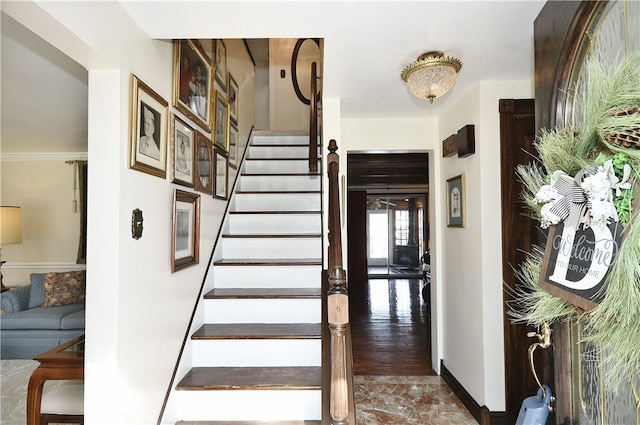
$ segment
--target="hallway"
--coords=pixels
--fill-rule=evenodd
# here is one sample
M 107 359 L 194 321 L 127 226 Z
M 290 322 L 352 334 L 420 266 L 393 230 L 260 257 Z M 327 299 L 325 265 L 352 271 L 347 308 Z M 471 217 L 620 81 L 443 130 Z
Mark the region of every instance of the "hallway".
M 349 282 L 350 308 L 350 316 L 354 358 L 354 375 L 434 375 L 431 365 L 431 334 L 429 314 L 429 307 L 422 298 L 421 293 L 422 279 L 370 279 L 366 281 Z
M 421 296 L 422 279 L 368 279 L 370 280 L 349 283 L 351 332 L 352 336 L 357 425 L 473 425 L 477 422 L 443 380 L 431 369 L 431 336 L 430 309 Z

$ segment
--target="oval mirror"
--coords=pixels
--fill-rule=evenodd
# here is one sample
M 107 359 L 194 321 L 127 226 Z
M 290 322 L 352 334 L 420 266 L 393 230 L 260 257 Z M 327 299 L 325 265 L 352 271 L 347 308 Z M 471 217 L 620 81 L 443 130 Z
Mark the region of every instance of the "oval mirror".
M 292 54 L 291 71 L 292 82 L 297 96 L 302 102 L 308 105 L 310 104 L 311 66 L 312 62 L 320 63 L 320 46 L 319 39 L 299 39 L 296 43 Z M 320 91 L 318 87 L 318 96 Z

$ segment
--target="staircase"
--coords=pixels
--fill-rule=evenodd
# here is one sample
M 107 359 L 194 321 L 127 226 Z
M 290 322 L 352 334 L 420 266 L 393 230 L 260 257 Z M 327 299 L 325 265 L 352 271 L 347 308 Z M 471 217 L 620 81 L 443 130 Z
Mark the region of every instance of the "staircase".
M 187 342 L 169 402 L 179 425 L 234 424 L 320 424 L 322 415 L 322 382 L 321 297 L 322 250 L 321 173 L 309 173 L 308 136 L 254 132 L 224 222 L 201 302 L 194 319 L 196 329 Z

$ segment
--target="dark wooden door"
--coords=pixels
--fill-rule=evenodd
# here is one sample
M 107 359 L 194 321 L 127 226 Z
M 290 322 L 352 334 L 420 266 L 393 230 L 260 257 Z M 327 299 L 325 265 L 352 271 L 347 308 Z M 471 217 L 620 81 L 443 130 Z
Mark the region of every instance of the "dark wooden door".
M 350 283 L 355 284 L 359 284 L 367 280 L 367 240 L 366 217 L 366 199 L 367 195 L 366 191 L 349 190 L 347 197 L 348 229 L 347 233 L 348 245 L 348 278 Z
M 507 312 L 510 307 L 506 304 L 513 299 L 511 291 L 515 290 L 518 283 L 514 272 L 525 259 L 532 246 L 538 242 L 538 233 L 536 222 L 527 216 L 526 206 L 522 202 L 520 196 L 522 186 L 515 173 L 516 165 L 531 163 L 536 150 L 533 145 L 535 137 L 535 105 L 532 99 L 515 100 L 511 99 L 502 99 L 499 104 L 501 133 L 501 166 L 502 218 L 503 278 L 506 288 L 504 292 L 505 374 L 506 406 L 507 423 L 511 424 L 515 423 L 522 401 L 527 397 L 535 394 L 538 388 L 528 362 L 528 346 L 537 340 L 527 337 L 527 333 L 536 329 L 520 324 L 513 324 Z M 546 383 L 551 376 L 552 361 L 551 356 L 540 351 L 536 351 L 535 358 L 537 371 L 541 380 Z

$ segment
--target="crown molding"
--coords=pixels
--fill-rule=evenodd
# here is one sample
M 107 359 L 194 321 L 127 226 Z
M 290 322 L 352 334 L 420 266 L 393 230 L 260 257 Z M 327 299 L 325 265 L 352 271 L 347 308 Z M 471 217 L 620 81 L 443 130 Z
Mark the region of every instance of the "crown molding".
M 88 152 L 38 152 L 36 153 L 4 153 L 0 154 L 0 161 L 20 161 L 24 162 L 29 161 L 55 161 L 78 160 L 88 160 Z

